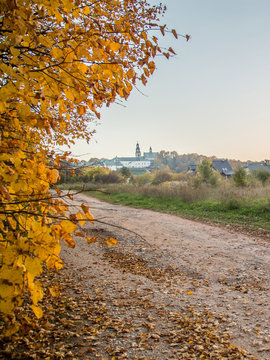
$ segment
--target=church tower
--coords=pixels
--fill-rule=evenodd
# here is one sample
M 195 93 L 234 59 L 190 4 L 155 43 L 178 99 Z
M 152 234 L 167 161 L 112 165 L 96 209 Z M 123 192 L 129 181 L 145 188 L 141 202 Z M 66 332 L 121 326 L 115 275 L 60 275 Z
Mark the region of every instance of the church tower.
M 138 141 L 136 145 L 136 149 L 135 156 L 137 157 L 141 157 L 141 153 L 139 144 Z

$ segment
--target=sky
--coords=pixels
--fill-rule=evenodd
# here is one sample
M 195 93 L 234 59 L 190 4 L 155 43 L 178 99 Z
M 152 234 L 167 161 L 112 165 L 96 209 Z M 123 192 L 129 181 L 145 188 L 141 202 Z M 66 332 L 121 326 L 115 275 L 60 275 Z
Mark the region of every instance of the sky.
M 156 63 L 157 68 L 146 87 L 139 85 L 139 91 L 135 89 L 123 107 L 116 104 L 101 110 L 100 124 L 96 126 L 96 133 L 89 144 L 80 140 L 70 150 L 81 159 L 87 160 L 94 157 L 111 159 L 116 156 L 134 156 L 136 144 L 138 141 L 142 152 L 148 151 L 150 146 L 155 151 L 176 151 L 180 154 L 195 153 L 222 158 L 257 161 L 270 158 L 270 0 L 168 0 L 163 2 L 167 7 L 167 13 L 161 22 L 181 34 L 191 34 L 191 40 L 187 43 L 184 38 L 175 39 L 171 33 L 162 40 L 162 45 L 171 46 L 178 55 L 168 60 L 159 57 Z

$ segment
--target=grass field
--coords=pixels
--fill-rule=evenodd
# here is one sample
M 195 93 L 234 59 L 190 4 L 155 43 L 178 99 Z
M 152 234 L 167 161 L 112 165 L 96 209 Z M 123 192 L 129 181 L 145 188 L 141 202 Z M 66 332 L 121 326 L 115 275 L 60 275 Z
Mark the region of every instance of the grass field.
M 191 202 L 184 202 L 180 199 L 176 197 L 175 198 L 160 196 L 151 196 L 133 193 L 113 193 L 107 194 L 100 192 L 91 192 L 91 195 L 103 200 L 117 204 L 121 204 L 139 208 L 151 209 L 151 210 L 188 217 L 188 218 L 214 222 L 215 223 L 240 225 L 248 229 L 263 230 L 270 232 L 270 202 L 266 199 L 254 199 L 250 200 L 238 199 L 229 199 L 226 201 L 208 199 Z

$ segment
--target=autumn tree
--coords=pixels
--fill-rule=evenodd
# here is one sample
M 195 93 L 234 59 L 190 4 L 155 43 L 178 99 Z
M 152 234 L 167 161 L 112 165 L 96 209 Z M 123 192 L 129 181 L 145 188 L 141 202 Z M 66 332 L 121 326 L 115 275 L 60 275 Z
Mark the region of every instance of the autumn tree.
M 18 329 L 14 316 L 15 309 L 22 304 L 24 291 L 28 291 L 32 299 L 32 308 L 37 317 L 43 316 L 39 302 L 43 296 L 42 285 L 35 279 L 41 274 L 44 263 L 50 269 L 63 267 L 59 255 L 61 242 L 75 246 L 72 236 L 74 232 L 79 236 L 84 236 L 81 227 L 85 221 L 93 221 L 88 207 L 82 204 L 81 210 L 72 214 L 65 200 L 65 195 L 54 185 L 59 178 L 60 163 L 66 159 L 66 155 L 60 155 L 53 149 L 57 146 L 69 145 L 79 138 L 90 140 L 93 133 L 92 120 L 100 116 L 99 109 L 104 105 L 109 105 L 119 99 L 126 99 L 138 81 L 145 85 L 155 69 L 154 59 L 159 53 L 169 58 L 173 50 L 164 51 L 159 47 L 158 42 L 157 30 L 164 35 L 168 29 L 158 23 L 165 10 L 162 5 L 151 6 L 144 0 L 1 0 L 0 7 L 0 164 L 0 311 L 10 326 L 5 335 L 13 333 Z M 172 29 L 173 36 L 177 37 L 177 33 Z

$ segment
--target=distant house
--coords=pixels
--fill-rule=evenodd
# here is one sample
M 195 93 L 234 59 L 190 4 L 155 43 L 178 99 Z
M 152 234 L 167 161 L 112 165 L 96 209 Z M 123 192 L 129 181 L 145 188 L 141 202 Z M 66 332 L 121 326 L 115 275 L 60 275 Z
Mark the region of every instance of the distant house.
M 270 160 L 266 160 L 262 162 L 253 162 L 245 164 L 245 165 L 242 167 L 248 171 L 257 171 L 262 169 L 267 171 L 270 172 Z
M 231 166 L 228 161 L 229 160 L 225 160 L 221 159 L 223 160 L 212 160 L 212 168 L 217 171 L 223 176 L 228 177 L 232 176 L 234 172 L 231 167 Z M 195 163 L 191 163 L 188 167 L 187 173 L 192 174 L 197 174 L 197 166 Z
M 152 151 L 152 149 L 150 146 L 149 152 L 144 152 L 144 156 L 141 156 L 141 152 L 139 144 L 137 142 L 135 153 L 135 157 L 116 157 L 110 160 L 106 160 L 103 162 L 104 166 L 105 167 L 110 169 L 111 170 L 119 170 L 124 167 L 125 167 L 131 170 L 142 170 L 151 171 L 153 166 L 153 163 L 155 159 L 156 155 L 156 153 Z
M 231 177 L 234 173 L 234 172 L 231 167 L 231 166 L 228 161 L 229 160 L 222 159 L 220 160 L 212 160 L 212 167 L 217 171 L 223 176 L 227 177 Z
M 197 172 L 197 165 L 194 163 L 192 163 L 188 166 L 187 173 L 192 174 L 196 174 Z

